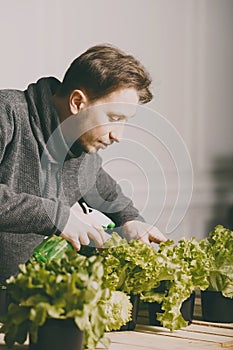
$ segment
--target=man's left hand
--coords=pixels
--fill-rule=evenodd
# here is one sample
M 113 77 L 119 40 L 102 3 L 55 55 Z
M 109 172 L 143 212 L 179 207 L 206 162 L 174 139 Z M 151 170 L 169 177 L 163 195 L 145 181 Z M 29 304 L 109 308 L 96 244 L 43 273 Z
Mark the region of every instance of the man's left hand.
M 165 236 L 154 226 L 147 223 L 141 222 L 142 221 L 132 220 L 134 221 L 129 221 L 124 224 L 123 227 L 123 234 L 125 238 L 129 241 L 133 239 L 139 239 L 144 242 L 148 244 L 152 242 L 159 243 L 164 242 L 167 240 Z

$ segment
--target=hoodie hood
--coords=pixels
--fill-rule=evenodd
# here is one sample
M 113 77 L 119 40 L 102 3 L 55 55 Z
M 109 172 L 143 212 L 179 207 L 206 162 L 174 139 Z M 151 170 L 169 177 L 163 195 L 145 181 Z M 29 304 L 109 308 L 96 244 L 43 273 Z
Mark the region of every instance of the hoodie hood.
M 65 140 L 61 131 L 59 118 L 53 102 L 53 96 L 61 82 L 53 77 L 39 79 L 36 83 L 30 84 L 27 89 L 24 91 L 27 101 L 33 130 L 39 146 L 41 157 L 52 163 L 59 163 L 66 158 L 66 156 L 69 152 L 69 148 Z

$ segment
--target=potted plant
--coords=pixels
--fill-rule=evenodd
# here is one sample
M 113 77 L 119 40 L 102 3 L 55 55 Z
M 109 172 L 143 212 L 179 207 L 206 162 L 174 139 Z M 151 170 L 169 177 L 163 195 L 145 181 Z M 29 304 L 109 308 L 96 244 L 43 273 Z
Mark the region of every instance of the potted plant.
M 122 291 L 130 296 L 140 296 L 141 300 L 149 302 L 149 309 L 154 307 L 157 302 L 161 308 L 161 312 L 157 315 L 157 319 L 163 326 L 172 330 L 179 329 L 187 325 L 180 311 L 182 303 L 187 299 L 191 299 L 191 308 L 193 307 L 194 299 L 194 290 L 199 287 L 203 289 L 207 288 L 208 284 L 206 276 L 206 267 L 203 261 L 205 254 L 195 239 L 185 240 L 181 240 L 176 246 L 172 240 L 161 244 L 158 251 L 152 247 L 139 240 L 133 240 L 128 243 L 125 239 L 121 238 L 117 233 L 113 233 L 112 237 L 107 243 L 101 254 L 104 258 L 103 262 L 104 266 L 104 285 L 112 290 L 117 290 Z M 135 329 L 136 319 L 133 324 L 131 329 Z M 188 316 L 189 322 L 192 318 Z
M 208 288 L 201 293 L 202 307 L 202 314 L 203 320 L 214 322 L 233 322 L 233 231 L 223 227 L 222 225 L 218 225 L 209 235 L 209 236 L 201 241 L 201 245 L 205 251 L 208 264 Z
M 188 322 L 188 324 L 191 324 L 193 319 L 194 306 L 195 298 L 195 291 L 193 291 L 189 297 L 181 303 L 180 312 L 184 320 Z M 163 301 L 159 302 L 154 301 L 156 302 L 153 302 L 147 303 L 149 314 L 149 324 L 152 325 L 159 326 L 163 326 L 163 325 L 157 318 L 158 313 L 164 313 L 164 311 L 162 308 Z M 163 296 L 167 295 L 167 291 L 169 290 L 169 286 L 166 287 L 163 283 L 168 281 L 162 281 L 160 287 L 156 288 L 155 292 L 163 294 Z
M 16 342 L 23 344 L 29 333 L 31 349 L 49 350 L 53 348 L 57 350 L 68 348 L 69 350 L 85 348 L 94 350 L 99 340 L 108 348 L 109 341 L 104 336 L 104 331 L 118 328 L 130 320 L 131 305 L 128 297 L 122 292 L 112 292 L 103 286 L 103 270 L 102 257 L 98 256 L 85 257 L 71 250 L 65 254 L 63 258 L 45 262 L 29 261 L 31 262 L 19 266 L 19 274 L 15 277 L 11 277 L 7 282 L 7 290 L 11 298 L 11 302 L 5 315 L 1 320 L 3 324 L 0 332 L 5 333 L 5 341 L 8 346 L 12 346 Z
M 133 240 L 128 243 L 126 239 L 122 238 L 117 232 L 113 232 L 112 236 L 104 246 L 101 255 L 103 258 L 104 271 L 103 282 L 104 286 L 112 291 L 120 291 L 125 293 L 129 296 L 133 306 L 131 320 L 125 325 L 118 330 L 133 330 L 136 325 L 140 296 L 142 292 L 150 291 L 154 284 L 154 280 L 152 276 L 157 275 L 156 269 L 156 265 L 158 262 L 154 257 L 154 249 L 139 240 Z
M 205 263 L 205 252 L 195 238 L 187 239 L 183 238 L 176 244 L 170 240 L 160 244 L 160 248 L 155 254 L 158 261 L 158 275 L 154 281 L 155 287 L 149 292 L 143 293 L 141 299 L 150 303 L 148 305 L 151 324 L 158 325 L 162 325 L 172 331 L 186 326 L 192 321 L 192 317 L 194 305 L 195 291 L 198 287 L 203 290 L 207 288 L 208 284 L 207 275 L 207 266 Z

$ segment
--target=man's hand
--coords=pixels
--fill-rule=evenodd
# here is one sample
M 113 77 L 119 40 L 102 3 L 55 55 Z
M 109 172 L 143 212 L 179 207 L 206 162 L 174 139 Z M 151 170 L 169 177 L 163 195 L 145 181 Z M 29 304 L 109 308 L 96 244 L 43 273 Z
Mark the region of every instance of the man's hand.
M 75 250 L 79 251 L 82 245 L 89 245 L 91 238 L 94 242 L 97 248 L 101 248 L 106 241 L 109 237 L 108 235 L 99 224 L 94 221 L 91 215 L 85 214 L 81 211 L 74 211 L 71 207 L 69 219 L 67 223 L 61 234 L 61 238 L 62 237 L 71 243 Z
M 146 223 L 134 220 L 135 221 L 130 221 L 126 222 L 123 226 L 123 234 L 125 238 L 129 241 L 133 239 L 139 239 L 144 242 L 148 244 L 152 242 L 159 243 L 164 242 L 167 240 L 165 236 L 154 226 Z

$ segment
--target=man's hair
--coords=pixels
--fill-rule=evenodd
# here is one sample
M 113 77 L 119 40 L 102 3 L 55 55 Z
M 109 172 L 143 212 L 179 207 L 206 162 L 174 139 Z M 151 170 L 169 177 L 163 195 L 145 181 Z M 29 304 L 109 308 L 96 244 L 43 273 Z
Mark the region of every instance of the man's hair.
M 121 88 L 133 88 L 137 91 L 139 98 L 139 102 L 143 104 L 152 100 L 152 94 L 149 89 L 149 85 L 151 84 L 151 79 L 148 73 L 141 63 L 131 55 L 126 54 L 117 48 L 109 44 L 105 45 L 98 45 L 90 48 L 74 60 L 66 72 L 63 80 L 58 92 L 59 96 L 66 96 L 76 89 L 83 89 L 92 102 L 111 93 Z

